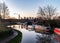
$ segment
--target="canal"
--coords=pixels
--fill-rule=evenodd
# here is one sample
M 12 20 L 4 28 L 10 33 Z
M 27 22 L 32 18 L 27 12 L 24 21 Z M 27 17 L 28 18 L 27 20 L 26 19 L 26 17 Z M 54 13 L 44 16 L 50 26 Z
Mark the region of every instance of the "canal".
M 28 26 L 28 29 L 27 26 L 17 25 L 11 25 L 11 27 L 18 30 L 22 32 L 22 39 L 21 43 L 55 43 L 51 40 L 53 36 L 52 35 L 48 35 L 40 33 L 39 33 L 35 31 L 36 29 L 34 31 L 32 26 Z M 36 24 L 36 26 L 37 26 L 37 25 Z M 8 27 L 9 27 L 9 26 L 8 25 Z

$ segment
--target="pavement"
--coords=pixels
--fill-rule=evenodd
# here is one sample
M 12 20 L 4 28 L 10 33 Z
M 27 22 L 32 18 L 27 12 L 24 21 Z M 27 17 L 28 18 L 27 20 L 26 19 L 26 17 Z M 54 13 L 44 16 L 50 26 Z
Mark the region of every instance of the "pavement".
M 1 40 L 0 43 L 6 43 L 17 36 L 18 34 L 19 33 L 13 30 L 13 34 L 10 36 Z

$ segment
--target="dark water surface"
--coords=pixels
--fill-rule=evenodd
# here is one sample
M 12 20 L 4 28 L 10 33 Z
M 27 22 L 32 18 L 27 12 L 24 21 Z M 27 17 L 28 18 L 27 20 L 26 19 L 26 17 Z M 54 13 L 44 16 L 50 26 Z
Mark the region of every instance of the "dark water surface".
M 36 33 L 35 31 L 29 30 L 27 30 L 24 26 L 22 29 L 21 25 L 15 25 L 13 26 L 14 25 L 10 26 L 13 27 L 13 28 L 18 30 L 22 32 L 22 39 L 21 43 L 55 43 L 56 42 L 51 42 L 50 38 L 51 39 L 53 38 L 49 37 L 51 36 L 47 37 L 49 35 L 44 35 L 40 33 Z M 47 41 L 48 39 L 48 42 L 44 42 L 44 40 Z M 42 41 L 41 39 L 43 39 L 43 42 Z M 44 37 L 45 38 L 43 38 L 43 37 Z M 55 40 L 53 40 L 53 41 L 54 41 Z

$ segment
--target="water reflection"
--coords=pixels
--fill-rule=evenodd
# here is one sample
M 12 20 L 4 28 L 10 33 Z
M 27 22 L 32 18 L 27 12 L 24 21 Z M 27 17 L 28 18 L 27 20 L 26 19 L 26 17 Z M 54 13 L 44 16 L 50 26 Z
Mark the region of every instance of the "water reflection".
M 34 28 L 30 25 L 29 26 L 25 25 L 21 24 L 23 25 L 11 25 L 11 27 L 18 30 L 22 32 L 22 39 L 21 43 L 52 43 L 51 39 L 51 35 L 48 35 L 35 32 L 36 29 L 32 29 Z M 44 31 L 42 27 L 42 31 L 46 32 L 45 31 L 45 29 Z M 9 27 L 9 26 L 8 25 L 8 27 Z M 41 29 L 41 26 L 40 27 Z M 38 30 L 39 32 L 39 29 Z M 32 31 L 33 30 L 35 31 Z
M 12 25 L 7 27 L 12 27 L 14 29 L 18 28 L 21 29 L 25 29 L 30 31 L 31 30 L 32 31 L 33 30 L 32 25 L 26 26 L 28 25 L 22 25 L 24 24 L 20 25 Z
M 38 40 L 35 42 L 40 43 L 52 43 L 51 38 L 51 37 L 52 36 L 43 34 L 40 36 L 41 35 L 37 35 L 36 39 Z
M 29 31 L 29 30 L 26 25 L 11 25 L 11 27 L 18 30 L 22 32 L 22 39 L 21 43 L 36 43 L 36 39 L 35 41 L 36 37 L 36 32 L 34 31 Z M 8 27 L 9 27 L 9 26 L 8 25 Z
M 22 29 L 26 27 L 23 25 L 10 25 L 12 26 L 9 25 L 8 27 L 12 27 L 13 29 L 17 28 Z
M 36 38 L 36 33 L 33 31 L 29 31 L 25 29 L 20 29 L 20 31 L 21 31 L 23 36 L 22 37 L 22 42 L 20 43 L 36 43 L 35 36 Z

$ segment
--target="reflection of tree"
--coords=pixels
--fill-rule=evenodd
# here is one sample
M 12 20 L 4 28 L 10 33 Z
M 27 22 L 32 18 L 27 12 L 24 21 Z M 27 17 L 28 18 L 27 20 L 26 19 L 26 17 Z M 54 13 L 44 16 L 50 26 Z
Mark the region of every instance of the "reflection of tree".
M 36 39 L 38 40 L 35 42 L 40 43 L 52 43 L 51 38 L 49 35 L 42 35 L 42 37 L 39 35 L 37 35 Z

